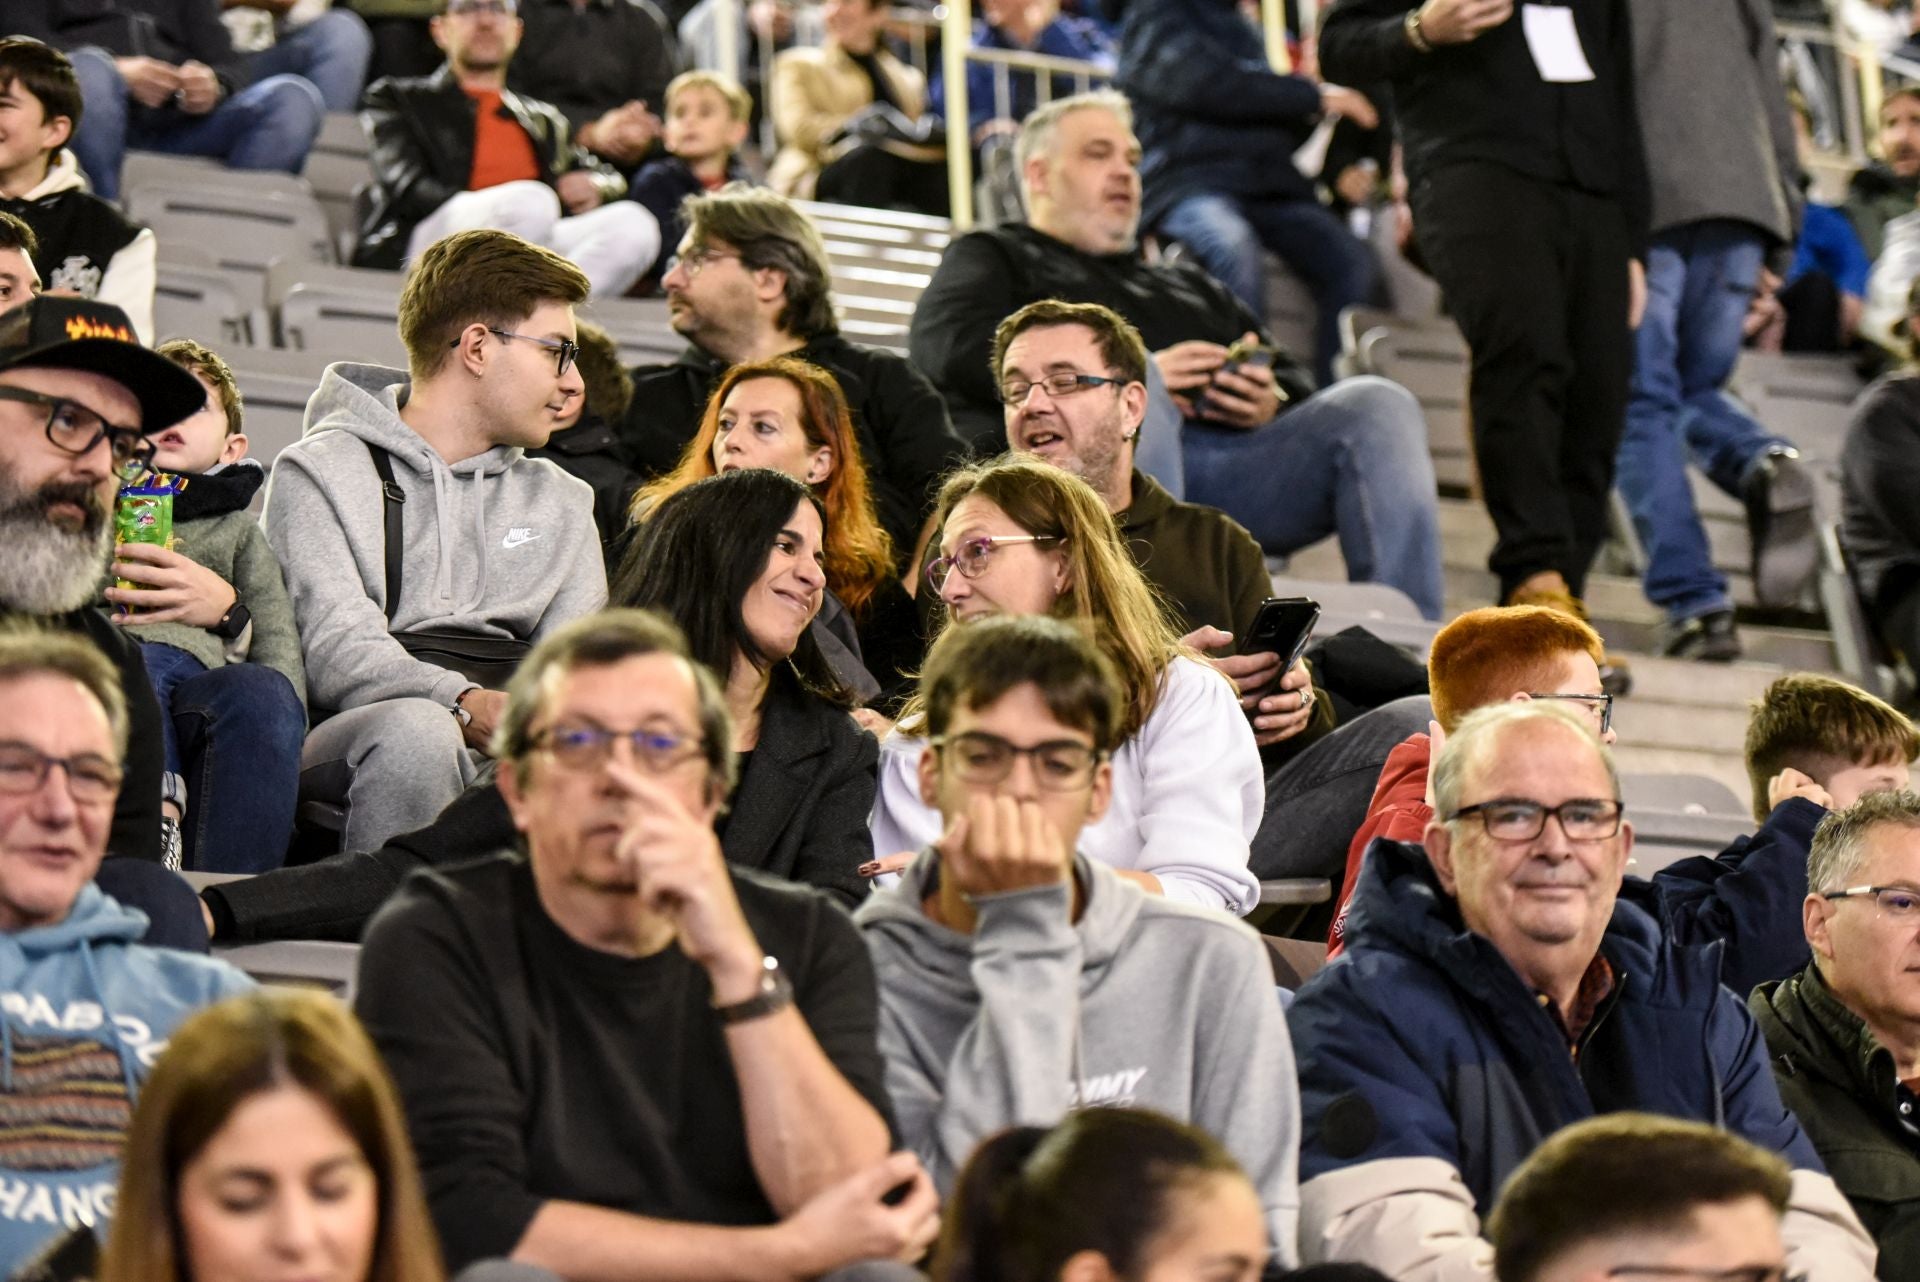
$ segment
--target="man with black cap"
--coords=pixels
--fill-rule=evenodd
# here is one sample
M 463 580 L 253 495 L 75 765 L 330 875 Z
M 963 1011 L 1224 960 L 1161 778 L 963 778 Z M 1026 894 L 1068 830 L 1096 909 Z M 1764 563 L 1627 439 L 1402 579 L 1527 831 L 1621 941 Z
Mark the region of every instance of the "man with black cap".
M 64 297 L 37 297 L 0 314 L 0 546 L 7 550 L 0 572 L 0 618 L 30 617 L 87 637 L 118 666 L 127 698 L 130 728 L 124 776 L 107 845 L 114 855 L 152 861 L 161 859 L 162 758 L 159 712 L 137 645 L 92 607 L 114 543 L 113 505 L 123 469 L 152 457 L 152 436 L 200 409 L 206 393 L 188 372 L 139 345 L 126 314 L 108 303 Z M 116 898 L 145 900 L 114 885 Z

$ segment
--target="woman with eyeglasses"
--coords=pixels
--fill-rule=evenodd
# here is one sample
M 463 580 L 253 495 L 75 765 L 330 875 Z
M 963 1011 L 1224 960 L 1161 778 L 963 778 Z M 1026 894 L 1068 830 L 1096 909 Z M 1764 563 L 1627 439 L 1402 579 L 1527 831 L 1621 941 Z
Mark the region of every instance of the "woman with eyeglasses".
M 1103 502 L 1086 482 L 1046 463 L 1015 456 L 963 469 L 948 478 L 937 503 L 935 525 L 941 556 L 928 566 L 928 589 L 938 594 L 951 627 L 996 614 L 1046 614 L 1083 623 L 1116 665 L 1128 689 L 1122 746 L 1114 753 L 1112 798 L 1104 818 L 1082 831 L 1081 850 L 1159 894 L 1244 915 L 1258 903 L 1258 884 L 1247 868 L 1250 841 L 1263 816 L 1264 784 L 1258 750 L 1232 684 L 1180 644 L 1165 609 L 1134 565 Z M 918 763 L 923 747 L 917 696 L 883 744 L 879 794 L 872 821 L 874 859 L 867 872 L 882 872 L 940 836 L 940 816 L 919 794 Z
M 296 1278 L 327 1282 L 440 1282 L 444 1274 L 396 1093 L 375 1049 L 346 1006 L 325 993 L 267 989 L 218 1004 L 195 1015 L 175 1032 L 142 1092 L 126 1144 L 115 1211 L 97 1282 L 276 1282 Z
M 866 464 L 839 381 L 820 368 L 797 358 L 778 357 L 730 367 L 710 397 L 699 427 L 673 471 L 640 489 L 632 506 L 636 523 L 667 497 L 704 478 L 746 468 L 771 468 L 806 484 L 820 501 L 826 517 L 825 567 L 828 591 L 815 627 L 816 637 L 849 686 L 866 699 L 892 703 L 906 694 L 923 649 L 912 599 L 896 574 L 896 549 L 876 513 Z
M 801 483 L 769 469 L 748 469 L 700 481 L 663 501 L 643 526 L 613 579 L 612 604 L 657 609 L 683 628 L 694 656 L 721 680 L 734 721 L 740 780 L 717 829 L 729 861 L 825 889 L 850 907 L 866 897 L 867 885 L 857 870 L 870 851 L 867 818 L 874 799 L 876 744 L 848 715 L 848 701 L 809 630 L 825 591 L 825 546 L 820 501 Z M 409 872 L 424 865 L 441 866 L 510 847 L 517 837 L 498 788 L 489 781 L 467 790 L 429 825 L 367 853 L 350 853 L 203 890 L 212 934 L 218 940 L 358 937 L 365 923 Z

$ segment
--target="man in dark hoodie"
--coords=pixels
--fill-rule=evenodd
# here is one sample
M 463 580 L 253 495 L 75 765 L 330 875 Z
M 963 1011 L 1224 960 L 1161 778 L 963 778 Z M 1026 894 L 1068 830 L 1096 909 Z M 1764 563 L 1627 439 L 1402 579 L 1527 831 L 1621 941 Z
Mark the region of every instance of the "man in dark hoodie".
M 588 484 L 523 451 L 544 444 L 581 392 L 572 306 L 587 297 L 587 280 L 573 264 L 508 232 L 476 229 L 439 240 L 415 262 L 400 299 L 400 328 L 410 358 L 408 371 L 345 363 L 329 365 L 309 406 L 306 433 L 276 458 L 264 516 L 269 542 L 282 564 L 301 637 L 310 697 L 317 708 L 338 710 L 309 734 L 303 754 L 302 794 L 346 802 L 345 849 L 376 850 L 391 836 L 425 826 L 473 780 L 507 699 L 468 675 L 442 645 L 439 658 L 419 657 L 395 634 L 433 632 L 524 645 L 605 603 L 606 580 Z
M 881 981 L 879 1043 L 900 1133 L 946 1192 L 979 1142 L 1012 1125 L 1050 1125 L 1078 1106 L 1146 1106 L 1205 1128 L 1233 1151 L 1259 1190 L 1278 1262 L 1293 1264 L 1298 1204 L 1294 1171 L 1300 1117 L 1293 1091 L 1292 1051 L 1263 949 L 1249 929 L 1227 915 L 1148 894 L 1077 850 L 1080 831 L 1103 815 L 1110 795 L 1121 698 L 1117 673 L 1091 641 L 1067 623 L 1043 617 L 1003 617 L 948 630 L 930 653 L 921 678 L 930 743 L 918 766 L 921 797 L 939 810 L 946 832 L 905 870 L 899 885 L 877 892 L 858 914 Z
M 1797 976 L 1756 988 L 1749 1003 L 1768 1045 L 1781 1093 L 1880 1247 L 1877 1276 L 1885 1282 L 1904 1282 L 1920 1276 L 1920 1125 L 1915 1116 L 1916 1086 L 1920 1086 L 1920 974 L 1915 971 L 1920 930 L 1920 796 L 1902 791 L 1872 794 L 1823 821 L 1816 832 L 1809 864 L 1803 926 L 1814 958 Z
M 1179 241 L 1264 324 L 1267 312 L 1266 251 L 1275 253 L 1308 283 L 1319 311 L 1315 377 L 1323 386 L 1334 381 L 1333 360 L 1340 350 L 1339 315 L 1344 308 L 1369 302 L 1378 271 L 1369 249 L 1320 203 L 1311 184 L 1290 158 L 1309 138 L 1323 111 L 1358 110 L 1353 91 L 1270 69 L 1261 35 L 1232 0 L 1118 0 L 1109 7 L 1124 9 L 1117 83 L 1132 102 L 1142 147 L 1143 225 Z

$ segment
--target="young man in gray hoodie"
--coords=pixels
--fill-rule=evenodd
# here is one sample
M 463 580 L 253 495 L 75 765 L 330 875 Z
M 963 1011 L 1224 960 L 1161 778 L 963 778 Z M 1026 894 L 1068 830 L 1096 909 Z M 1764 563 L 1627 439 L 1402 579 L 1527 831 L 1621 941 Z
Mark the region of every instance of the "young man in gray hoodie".
M 588 281 L 571 263 L 510 233 L 478 229 L 446 237 L 419 255 L 402 290 L 399 321 L 410 370 L 342 363 L 329 366 L 309 404 L 304 438 L 278 455 L 264 512 L 268 539 L 283 567 L 299 628 L 311 705 L 332 712 L 309 733 L 302 756 L 302 794 L 347 802 L 345 848 L 365 851 L 428 823 L 474 779 L 506 698 L 444 662 L 417 658 L 394 634 L 424 630 L 524 644 L 604 605 L 607 582 L 588 487 L 549 461 L 526 458 L 524 450 L 542 445 L 584 389 L 577 368 L 573 306 L 587 297 Z M 388 502 L 400 509 L 402 540 L 397 566 L 388 565 Z M 377 463 L 391 466 L 391 484 L 384 483 Z M 399 591 L 387 599 L 396 568 Z
M 1225 914 L 1154 897 L 1075 851 L 1080 830 L 1105 812 L 1122 695 L 1111 663 L 1074 625 L 1044 617 L 1002 617 L 947 631 L 929 655 L 920 682 L 930 740 L 920 766 L 921 795 L 943 815 L 945 834 L 858 912 L 880 982 L 880 1045 L 902 1142 L 916 1152 L 945 1193 L 979 1141 L 1009 1126 L 1053 1124 L 1073 1108 L 1106 1105 L 1145 1106 L 1208 1129 L 1232 1151 L 1260 1190 L 1278 1263 L 1296 1263 L 1298 1095 L 1292 1050 L 1265 951 L 1250 928 Z

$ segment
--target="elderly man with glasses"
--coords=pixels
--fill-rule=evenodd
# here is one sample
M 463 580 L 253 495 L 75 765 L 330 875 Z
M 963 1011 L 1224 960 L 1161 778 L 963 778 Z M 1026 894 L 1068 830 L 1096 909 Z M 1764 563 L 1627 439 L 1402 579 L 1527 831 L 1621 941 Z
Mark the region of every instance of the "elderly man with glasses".
M 1345 952 L 1303 986 L 1288 1018 L 1299 1051 L 1303 1114 L 1301 1244 L 1307 1262 L 1338 1259 L 1365 1262 L 1404 1282 L 1492 1278 L 1494 1254 L 1481 1225 L 1502 1185 L 1534 1148 L 1559 1128 L 1597 1114 L 1634 1110 L 1711 1123 L 1785 1156 L 1795 1170 L 1782 1228 L 1791 1266 L 1817 1282 L 1862 1282 L 1871 1276 L 1874 1247 L 1775 1087 L 1753 1018 L 1719 982 L 1719 950 L 1677 946 L 1650 915 L 1618 897 L 1632 844 L 1610 751 L 1595 735 L 1593 720 L 1560 701 L 1530 700 L 1485 706 L 1460 721 L 1434 763 L 1432 816 L 1419 846 L 1382 840 L 1370 847 L 1349 912 Z
M 1099 1105 L 1148 1107 L 1207 1129 L 1234 1153 L 1259 1190 L 1278 1262 L 1294 1262 L 1298 1203 L 1295 1171 L 1300 1121 L 1291 1050 L 1265 951 L 1249 928 L 1225 914 L 1151 894 L 1078 851 L 1081 831 L 1104 814 L 1111 794 L 1122 696 L 1118 675 L 1094 643 L 1071 624 L 1042 616 L 1003 616 L 947 630 L 930 653 L 921 678 L 929 742 L 918 767 L 921 798 L 940 812 L 945 833 L 857 914 L 881 978 L 880 1044 L 901 1134 L 949 1193 L 978 1142 L 1010 1126 L 1053 1124 L 1073 1108 Z
M 586 151 L 561 109 L 507 88 L 508 70 L 524 34 L 516 0 L 449 0 L 444 13 L 432 19 L 431 32 L 448 61 L 430 77 L 381 79 L 368 89 L 363 117 L 371 137 L 374 186 L 354 254 L 356 266 L 397 268 L 449 233 L 478 228 L 505 229 L 558 252 L 581 267 L 595 296 L 622 296 L 653 264 L 660 250 L 660 227 L 646 208 L 625 199 L 626 180 Z
M 737 774 L 724 695 L 672 624 L 646 611 L 610 610 L 561 628 L 536 647 L 514 677 L 495 741 L 500 786 L 526 849 L 411 878 L 368 929 L 356 1007 L 398 1084 L 446 1258 L 452 1270 L 503 1257 L 573 1282 L 618 1278 L 821 1278 L 858 1264 L 864 1279 L 917 1277 L 895 1258 L 915 1259 L 937 1232 L 937 1195 L 912 1154 L 890 1152 L 888 1107 L 875 1040 L 874 970 L 846 913 L 822 893 L 726 863 L 713 827 Z
M 1831 813 L 1816 830 L 1809 862 L 1803 927 L 1813 955 L 1808 967 L 1790 979 L 1757 988 L 1749 1001 L 1770 1050 L 1780 1091 L 1880 1247 L 1878 1277 L 1886 1281 L 1920 1277 L 1920 1116 L 1916 1116 L 1916 1089 L 1920 1087 L 1920 795 L 1903 791 L 1868 793 L 1847 809 Z

